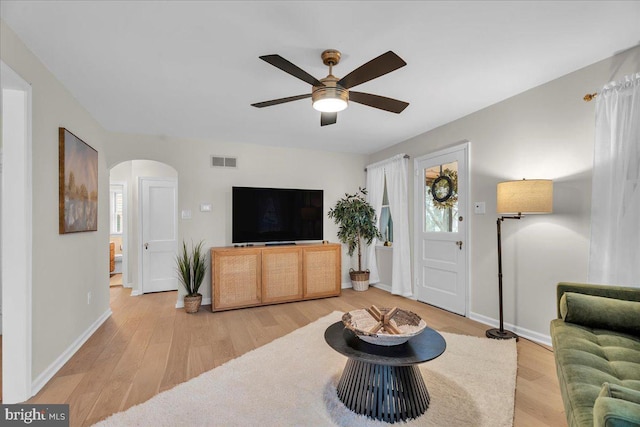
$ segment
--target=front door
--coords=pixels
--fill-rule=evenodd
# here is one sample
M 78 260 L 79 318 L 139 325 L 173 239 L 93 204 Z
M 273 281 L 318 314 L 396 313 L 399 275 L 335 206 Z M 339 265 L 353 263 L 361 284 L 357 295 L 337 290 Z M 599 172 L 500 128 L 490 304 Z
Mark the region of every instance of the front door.
M 177 180 L 170 178 L 140 178 L 142 245 L 142 293 L 176 290 L 178 285 L 175 268 L 175 258 L 177 246 Z
M 467 180 L 468 174 L 467 163 L 468 143 L 465 144 L 415 159 L 414 164 L 414 203 L 415 207 L 414 224 L 415 289 L 417 300 L 466 316 L 467 304 L 467 198 Z

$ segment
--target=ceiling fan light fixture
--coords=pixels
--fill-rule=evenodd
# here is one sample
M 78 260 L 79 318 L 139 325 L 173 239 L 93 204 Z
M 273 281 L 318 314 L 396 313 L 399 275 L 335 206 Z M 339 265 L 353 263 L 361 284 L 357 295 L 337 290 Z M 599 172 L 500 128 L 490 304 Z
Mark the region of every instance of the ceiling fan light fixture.
M 342 111 L 347 108 L 348 104 L 346 100 L 340 98 L 336 98 L 326 97 L 313 101 L 313 108 L 318 111 L 323 112 L 338 112 Z
M 314 109 L 321 112 L 326 112 L 330 113 L 342 111 L 347 108 L 348 104 L 349 94 L 348 90 L 337 85 L 337 78 L 331 75 L 330 74 L 327 78 L 319 80 L 326 86 L 314 86 L 312 94 L 312 104 Z
M 259 108 L 282 104 L 311 97 L 313 109 L 321 112 L 321 126 L 325 126 L 335 124 L 337 120 L 337 113 L 346 109 L 350 101 L 389 112 L 399 114 L 407 107 L 409 103 L 386 97 L 362 92 L 349 91 L 354 87 L 394 71 L 406 65 L 406 62 L 393 52 L 389 51 L 373 59 L 357 68 L 341 78 L 336 78 L 332 73 L 333 69 L 340 61 L 341 53 L 334 49 L 329 49 L 322 52 L 321 57 L 324 65 L 329 66 L 329 74 L 324 78 L 319 80 L 289 61 L 277 54 L 264 55 L 259 58 L 298 79 L 312 86 L 311 93 L 286 97 L 252 104 L 255 108 Z

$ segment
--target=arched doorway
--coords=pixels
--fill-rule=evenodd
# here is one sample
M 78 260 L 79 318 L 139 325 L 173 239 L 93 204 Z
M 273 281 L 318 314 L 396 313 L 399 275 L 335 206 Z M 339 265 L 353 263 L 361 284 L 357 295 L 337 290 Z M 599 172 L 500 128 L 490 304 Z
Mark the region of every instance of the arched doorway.
M 177 188 L 178 172 L 171 166 L 160 162 L 149 160 L 129 160 L 113 166 L 110 170 L 110 185 L 113 190 L 112 203 L 110 207 L 111 229 L 110 239 L 115 245 L 115 255 L 119 255 L 119 264 L 115 269 L 120 271 L 123 287 L 131 289 L 131 295 L 136 296 L 149 291 L 149 285 L 145 291 L 144 263 L 149 254 L 144 252 L 150 250 L 143 240 L 143 223 L 145 219 L 144 202 L 145 182 L 175 182 L 176 193 L 172 215 L 176 218 L 175 225 L 177 229 Z M 157 210 L 149 209 L 147 214 L 158 215 Z M 120 211 L 116 205 L 119 197 L 122 203 Z

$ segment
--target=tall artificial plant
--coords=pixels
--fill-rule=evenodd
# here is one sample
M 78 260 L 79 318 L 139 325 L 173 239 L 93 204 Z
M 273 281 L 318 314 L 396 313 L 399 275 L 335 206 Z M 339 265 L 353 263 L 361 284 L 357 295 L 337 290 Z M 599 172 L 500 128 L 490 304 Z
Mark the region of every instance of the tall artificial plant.
M 382 236 L 376 225 L 377 220 L 375 210 L 365 199 L 367 192 L 365 188 L 359 188 L 358 192 L 354 194 L 345 194 L 328 213 L 329 218 L 332 218 L 339 227 L 337 236 L 340 241 L 348 246 L 348 253 L 351 257 L 357 247 L 358 257 L 358 271 L 363 272 L 361 261 L 363 244 L 370 245 L 374 238 L 382 239 Z
M 177 270 L 179 274 L 179 279 L 181 283 L 187 291 L 187 296 L 197 296 L 200 287 L 204 279 L 207 267 L 206 258 L 206 253 L 202 250 L 203 242 L 201 241 L 196 245 L 192 245 L 191 251 L 188 250 L 187 245 L 183 240 L 182 252 L 176 256 Z

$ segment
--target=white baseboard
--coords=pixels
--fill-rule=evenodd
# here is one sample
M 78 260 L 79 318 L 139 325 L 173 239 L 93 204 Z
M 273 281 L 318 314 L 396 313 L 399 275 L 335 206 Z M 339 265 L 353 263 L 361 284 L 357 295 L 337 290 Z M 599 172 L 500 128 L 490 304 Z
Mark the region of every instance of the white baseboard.
M 391 286 L 386 284 L 380 283 L 374 283 L 376 284 L 372 284 L 371 286 L 385 291 L 389 293 L 391 293 Z
M 140 291 L 136 289 L 132 289 L 130 296 L 138 296 L 142 295 L 142 291 L 141 293 Z
M 382 283 L 376 283 L 371 285 L 371 286 L 382 290 L 392 294 L 392 290 L 391 285 L 386 284 Z M 413 300 L 417 300 L 416 296 L 412 294 L 408 295 L 405 295 L 393 294 L 401 297 Z
M 178 299 L 175 305 L 175 306 L 176 309 L 180 308 L 184 308 L 184 300 L 181 298 Z M 205 298 L 203 297 L 201 304 L 202 305 L 210 305 L 212 302 L 210 297 Z
M 522 337 L 532 341 L 546 345 L 551 346 L 551 339 L 550 335 L 546 335 L 507 323 L 504 323 L 504 327 Z M 499 327 L 499 321 L 495 319 L 486 316 L 471 312 L 469 315 L 469 319 L 494 327 Z
M 375 287 L 391 293 L 391 287 L 388 285 L 380 283 L 376 283 L 374 284 L 370 284 L 371 287 Z M 343 282 L 341 287 L 343 288 L 341 289 L 351 289 L 352 287 L 352 283 L 350 282 Z
M 81 335 L 48 367 L 32 382 L 31 389 L 32 396 L 33 395 L 37 394 L 47 383 L 81 347 L 105 321 L 110 317 L 112 313 L 111 309 L 108 309 Z
M 383 283 L 377 283 L 373 284 L 370 284 L 370 287 L 372 287 L 385 291 L 389 293 L 393 293 L 392 292 L 391 286 Z M 413 295 L 397 295 L 409 299 L 416 300 L 416 297 Z M 348 283 L 343 283 L 342 286 L 343 289 L 349 288 L 353 288 L 350 282 Z

